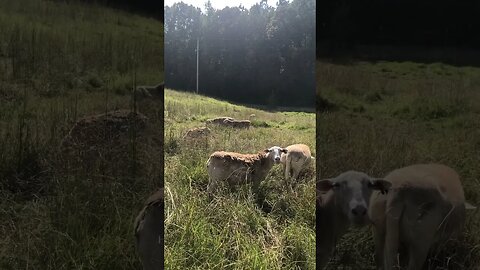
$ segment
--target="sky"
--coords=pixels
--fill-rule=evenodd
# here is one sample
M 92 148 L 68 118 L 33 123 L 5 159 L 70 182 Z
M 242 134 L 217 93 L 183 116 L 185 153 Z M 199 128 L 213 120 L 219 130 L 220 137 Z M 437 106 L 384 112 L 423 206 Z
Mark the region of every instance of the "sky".
M 262 0 L 210 0 L 212 5 L 215 9 L 222 9 L 227 6 L 232 7 L 236 7 L 240 5 L 241 4 L 246 8 L 248 9 L 255 4 L 260 2 Z M 194 6 L 199 7 L 203 10 L 204 10 L 205 3 L 209 0 L 165 0 L 164 2 L 165 6 L 171 6 L 175 3 L 179 2 L 183 2 Z M 267 3 L 268 5 L 272 5 L 274 6 L 276 4 L 277 0 L 268 0 Z

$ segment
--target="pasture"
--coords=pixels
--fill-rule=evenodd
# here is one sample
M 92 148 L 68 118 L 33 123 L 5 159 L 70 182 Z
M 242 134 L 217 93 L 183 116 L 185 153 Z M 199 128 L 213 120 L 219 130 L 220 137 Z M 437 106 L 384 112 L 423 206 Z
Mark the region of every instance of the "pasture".
M 254 196 L 249 185 L 242 185 L 231 191 L 226 185 L 218 187 L 213 199 L 209 200 L 206 190 L 208 183 L 206 162 L 210 154 L 218 150 L 232 151 L 242 153 L 256 153 L 274 145 L 285 147 L 295 143 L 304 143 L 310 146 L 315 157 L 315 113 L 279 111 L 272 112 L 236 105 L 195 94 L 165 90 L 165 207 L 165 269 L 315 269 L 315 180 L 314 165 L 304 173 L 291 192 L 285 186 L 283 172 L 280 165 L 275 165 L 261 185 L 258 194 Z M 206 137 L 194 141 L 182 139 L 184 134 L 190 128 L 205 126 L 206 119 L 223 116 L 228 116 L 237 119 L 249 119 L 250 114 L 256 114 L 251 128 L 242 130 L 223 127 L 211 127 L 212 132 Z
M 155 100 L 134 101 L 131 94 L 134 84 L 154 84 L 163 80 L 163 26 L 159 21 L 91 4 L 82 4 L 77 2 L 29 0 L 21 1 L 0 0 L 0 123 L 0 246 L 0 269 L 140 269 L 140 263 L 134 249 L 133 222 L 145 199 L 161 182 L 163 164 L 162 155 L 162 103 Z M 132 110 L 136 108 L 148 117 L 146 128 L 140 133 L 121 133 L 117 144 L 106 147 L 95 144 L 87 145 L 89 151 L 98 153 L 94 158 L 83 156 L 86 150 L 79 150 L 77 155 L 65 155 L 61 150 L 61 142 L 76 121 L 83 117 L 102 113 L 116 109 Z
M 464 187 L 466 199 L 475 206 L 480 206 L 480 105 L 480 69 L 475 67 L 456 67 L 440 63 L 429 64 L 408 62 L 352 62 L 347 64 L 335 63 L 322 60 L 317 62 L 316 68 L 318 109 L 317 114 L 317 152 L 320 160 L 317 167 L 321 178 L 333 177 L 347 170 L 359 170 L 375 177 L 384 177 L 390 170 L 417 163 L 443 163 L 453 168 L 460 174 Z M 480 215 L 478 211 L 467 211 L 467 220 L 463 242 L 448 243 L 443 252 L 432 255 L 426 265 L 426 269 L 480 269 L 480 238 L 478 234 L 480 227 Z M 374 250 L 371 228 L 353 229 L 339 241 L 333 260 L 328 264 L 328 269 L 375 269 L 373 254 Z

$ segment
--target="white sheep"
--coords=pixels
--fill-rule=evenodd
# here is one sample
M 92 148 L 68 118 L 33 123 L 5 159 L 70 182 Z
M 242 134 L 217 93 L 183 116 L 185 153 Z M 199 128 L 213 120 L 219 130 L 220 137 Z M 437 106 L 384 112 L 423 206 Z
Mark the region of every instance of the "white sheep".
M 286 147 L 287 151 L 286 153 L 282 154 L 281 161 L 283 165 L 285 176 L 285 181 L 289 182 L 292 179 L 297 180 L 298 177 L 302 169 L 304 169 L 308 167 L 314 157 L 311 156 L 310 150 L 308 146 L 304 144 L 294 144 Z

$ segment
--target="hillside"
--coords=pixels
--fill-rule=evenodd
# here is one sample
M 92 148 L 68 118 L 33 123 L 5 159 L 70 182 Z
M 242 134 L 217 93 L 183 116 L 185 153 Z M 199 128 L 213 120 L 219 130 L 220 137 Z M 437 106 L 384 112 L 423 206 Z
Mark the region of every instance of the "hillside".
M 423 64 L 408 62 L 354 62 L 347 64 L 336 64 L 323 61 L 317 61 L 317 98 L 322 100 L 317 119 L 319 151 L 321 178 L 333 177 L 347 170 L 359 170 L 376 177 L 385 176 L 390 170 L 417 163 L 443 163 L 457 170 L 463 183 L 466 199 L 475 205 L 480 205 L 479 161 L 480 141 L 480 95 L 478 91 L 480 84 L 480 69 L 471 67 L 455 67 L 441 63 Z M 479 243 L 480 215 L 478 211 L 468 211 L 466 224 L 465 241 L 458 243 L 449 243 L 442 253 L 434 255 L 427 264 L 430 269 L 478 269 L 480 262 Z M 338 243 L 336 256 L 327 269 L 336 269 L 340 264 L 355 269 L 374 269 L 374 262 L 372 256 L 374 249 L 371 230 L 365 228 L 361 230 L 353 230 Z
M 163 25 L 158 21 L 99 6 L 68 1 L 52 1 L 32 0 L 18 1 L 0 0 L 0 47 L 0 198 L 0 232 L 3 237 L 0 243 L 0 269 L 140 269 L 140 263 L 134 250 L 133 221 L 144 199 L 159 185 L 163 169 L 161 131 L 161 102 L 154 100 L 139 100 L 135 105 L 148 119 L 145 129 L 137 134 L 113 130 L 118 140 L 112 145 L 102 145 L 98 142 L 88 143 L 71 154 L 64 151 L 62 144 L 64 138 L 77 120 L 116 109 L 128 111 L 134 108 L 131 93 L 134 84 L 153 84 L 163 80 Z M 99 131 L 108 131 L 100 127 Z
M 217 150 L 233 151 L 243 153 L 255 153 L 271 146 L 285 146 L 295 143 L 304 143 L 309 145 L 315 156 L 315 117 L 314 113 L 290 112 L 268 112 L 233 104 L 194 94 L 165 90 L 165 185 L 166 189 L 165 228 L 165 269 L 315 269 L 315 180 L 314 165 L 304 174 L 291 192 L 286 189 L 281 166 L 275 166 L 262 184 L 259 196 L 254 198 L 250 189 L 245 185 L 231 191 L 228 187 L 219 188 L 211 202 L 208 198 L 206 188 L 208 184 L 208 177 L 205 164 L 210 154 Z M 235 130 L 223 127 L 213 128 L 211 134 L 195 142 L 181 138 L 189 128 L 205 126 L 205 119 L 221 116 L 228 116 L 240 119 L 249 119 L 250 114 L 255 114 L 252 128 L 245 130 Z

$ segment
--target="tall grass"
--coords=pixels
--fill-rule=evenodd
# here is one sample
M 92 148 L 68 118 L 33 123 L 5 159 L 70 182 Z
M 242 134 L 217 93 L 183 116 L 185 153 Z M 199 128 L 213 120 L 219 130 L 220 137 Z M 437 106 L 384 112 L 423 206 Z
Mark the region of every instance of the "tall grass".
M 197 95 L 166 90 L 165 95 L 165 187 L 171 191 L 172 196 L 167 196 L 166 205 L 167 220 L 165 226 L 165 269 L 315 269 L 315 193 L 314 168 L 310 168 L 291 192 L 286 189 L 281 166 L 275 166 L 262 184 L 259 193 L 255 195 L 248 186 L 240 186 L 232 191 L 224 185 L 215 193 L 214 199 L 210 201 L 206 192 L 208 181 L 205 163 L 211 153 L 217 150 L 233 151 L 243 153 L 255 153 L 273 145 L 284 146 L 303 142 L 315 150 L 315 122 L 313 113 L 278 112 L 272 113 L 228 103 Z M 219 116 L 228 116 L 246 120 L 252 113 L 256 115 L 256 121 L 269 123 L 263 127 L 257 127 L 247 130 L 236 130 L 225 128 L 212 128 L 212 133 L 209 137 L 193 142 L 182 138 L 184 133 L 190 128 L 204 126 L 206 119 Z
M 476 205 L 480 205 L 479 160 L 478 150 L 480 133 L 478 104 L 480 100 L 477 89 L 480 85 L 480 69 L 468 67 L 454 67 L 442 64 L 428 64 L 383 62 L 375 63 L 360 62 L 349 65 L 341 65 L 323 62 L 317 62 L 317 94 L 332 104 L 334 108 L 317 114 L 318 131 L 317 135 L 320 177 L 324 178 L 333 177 L 347 170 L 359 170 L 376 177 L 383 177 L 391 170 L 417 163 L 443 163 L 458 171 L 462 180 L 467 200 Z M 425 269 L 478 269 L 480 262 L 480 239 L 477 232 L 480 228 L 478 212 L 468 212 L 464 241 L 449 244 L 441 253 L 432 254 L 431 258 L 426 264 Z M 329 269 L 340 267 L 356 269 L 374 269 L 372 232 L 366 228 L 362 230 L 353 230 L 338 243 L 336 255 L 329 265 Z
M 141 267 L 134 250 L 132 223 L 144 199 L 159 185 L 163 165 L 161 161 L 163 145 L 161 139 L 162 120 L 157 112 L 160 104 L 154 101 L 138 101 L 138 110 L 149 117 L 145 133 L 124 137 L 125 148 L 117 144 L 103 155 L 92 160 L 78 160 L 83 155 L 64 155 L 59 144 L 78 118 L 117 109 L 133 109 L 131 91 L 136 81 L 143 84 L 153 84 L 163 79 L 163 26 L 158 21 L 94 5 L 68 2 L 32 0 L 18 1 L 0 0 L 0 50 L 0 197 L 0 233 L 4 237 L 0 244 L 0 269 L 137 269 Z M 87 171 L 86 164 L 94 163 Z M 135 170 L 129 171 L 132 166 L 137 166 Z

